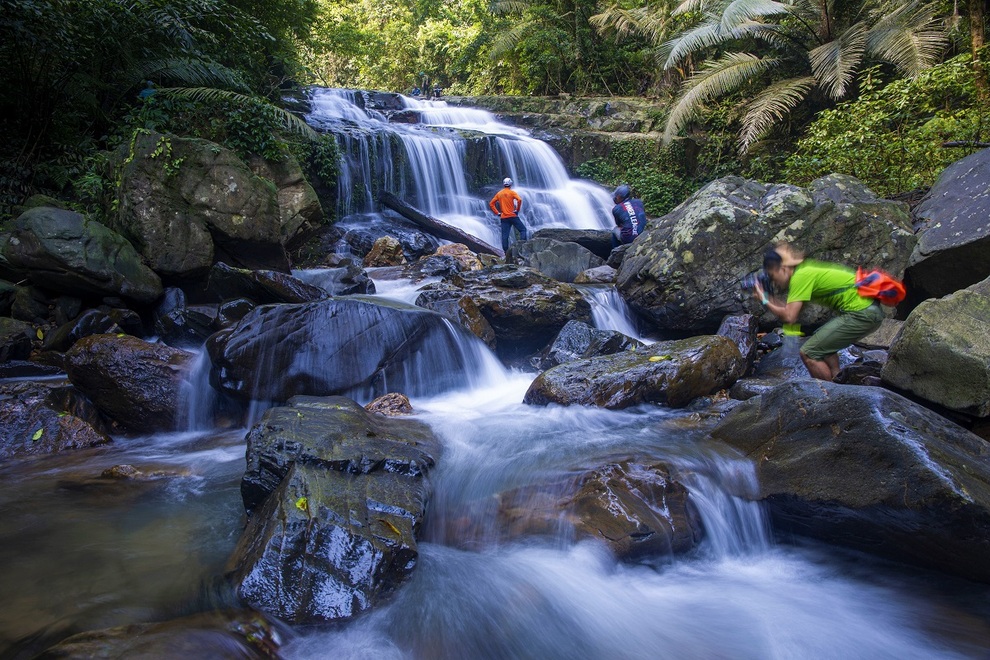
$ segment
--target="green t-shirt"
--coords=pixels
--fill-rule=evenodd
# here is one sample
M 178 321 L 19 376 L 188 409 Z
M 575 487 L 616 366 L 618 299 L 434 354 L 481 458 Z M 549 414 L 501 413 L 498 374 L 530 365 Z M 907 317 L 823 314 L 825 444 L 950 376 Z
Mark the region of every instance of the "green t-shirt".
M 813 302 L 841 312 L 849 312 L 863 310 L 870 306 L 874 300 L 860 296 L 854 285 L 855 281 L 855 271 L 842 265 L 811 260 L 805 260 L 796 267 L 790 281 L 787 302 Z

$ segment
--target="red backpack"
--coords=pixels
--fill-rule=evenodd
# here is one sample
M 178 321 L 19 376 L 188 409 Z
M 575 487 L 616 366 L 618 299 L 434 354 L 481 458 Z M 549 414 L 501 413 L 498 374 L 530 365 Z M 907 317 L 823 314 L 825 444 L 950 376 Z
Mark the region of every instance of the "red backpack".
M 861 267 L 857 268 L 855 284 L 854 285 L 861 296 L 875 299 L 887 306 L 894 306 L 903 301 L 906 295 L 906 288 L 902 282 L 882 271 L 877 269 L 866 271 Z

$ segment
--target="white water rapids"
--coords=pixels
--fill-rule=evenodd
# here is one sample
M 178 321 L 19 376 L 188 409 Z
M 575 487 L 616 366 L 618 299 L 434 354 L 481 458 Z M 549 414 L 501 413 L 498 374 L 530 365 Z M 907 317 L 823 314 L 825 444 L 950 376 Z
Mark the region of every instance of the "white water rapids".
M 705 433 L 712 422 L 691 412 L 648 406 L 622 411 L 577 407 L 531 407 L 520 403 L 535 374 L 505 369 L 480 342 L 451 327 L 451 336 L 469 373 L 457 386 L 428 396 L 411 396 L 417 418 L 432 426 L 443 445 L 415 573 L 391 600 L 351 623 L 287 630 L 282 654 L 288 659 L 381 660 L 625 659 L 986 658 L 990 649 L 990 588 L 807 541 L 777 542 L 761 507 L 728 494 L 752 488 L 753 466 Z M 217 602 L 216 584 L 244 526 L 239 483 L 244 471 L 244 428 L 219 429 L 205 353 L 186 393 L 188 432 L 118 439 L 112 446 L 0 464 L 0 594 L 0 657 L 30 657 L 39 639 L 57 641 L 71 633 L 170 618 L 230 603 Z M 356 214 L 371 214 L 371 179 L 428 199 L 425 210 L 494 242 L 493 221 L 455 163 L 465 145 L 450 127 L 494 137 L 505 166 L 531 204 L 533 226 L 607 227 L 607 193 L 590 184 L 568 180 L 560 163 L 524 132 L 499 124 L 489 113 L 407 104 L 423 112 L 424 123 L 412 127 L 384 124 L 383 117 L 354 106 L 352 92 L 318 92 L 318 124 L 346 124 L 355 130 L 343 143 L 352 159 L 343 169 L 344 205 Z M 705 522 L 705 539 L 695 552 L 642 564 L 618 564 L 601 545 L 567 537 L 497 540 L 496 534 L 469 549 L 456 542 L 458 528 L 496 525 L 491 496 L 509 489 L 540 484 L 627 457 L 670 464 Z M 635 322 L 613 289 L 587 286 L 597 326 L 638 336 Z M 423 282 L 377 279 L 378 297 L 412 305 Z M 164 477 L 108 483 L 97 478 L 104 469 L 121 463 Z M 408 382 L 429 381 L 440 358 L 420 354 Z M 400 172 L 387 165 L 402 159 L 422 164 Z

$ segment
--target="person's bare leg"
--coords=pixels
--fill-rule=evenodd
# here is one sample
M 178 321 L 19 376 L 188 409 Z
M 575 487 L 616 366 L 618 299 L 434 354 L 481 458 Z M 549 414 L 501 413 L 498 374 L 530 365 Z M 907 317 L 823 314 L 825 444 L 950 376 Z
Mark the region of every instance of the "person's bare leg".
M 835 358 L 836 374 L 838 370 L 838 360 L 837 355 L 832 355 L 824 360 L 816 360 L 809 357 L 801 351 L 800 355 L 811 376 L 818 379 L 831 381 L 833 377 L 831 366 L 826 360 L 829 358 Z
M 830 380 L 834 380 L 840 369 L 839 362 L 839 358 L 837 354 L 832 354 L 825 357 L 824 361 L 828 365 L 831 375 Z

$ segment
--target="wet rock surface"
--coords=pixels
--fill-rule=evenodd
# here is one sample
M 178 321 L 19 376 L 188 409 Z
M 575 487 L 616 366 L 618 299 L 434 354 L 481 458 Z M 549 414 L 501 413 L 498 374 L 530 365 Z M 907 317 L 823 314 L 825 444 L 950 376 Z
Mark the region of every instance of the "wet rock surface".
M 506 256 L 506 262 L 535 269 L 550 278 L 563 282 L 573 283 L 578 275 L 584 271 L 603 265 L 604 260 L 576 242 L 563 242 L 549 238 L 536 238 L 525 241 L 514 243 Z
M 538 405 L 554 403 L 565 405 L 592 405 L 612 409 L 620 409 L 644 403 L 657 403 L 681 408 L 696 398 L 730 386 L 743 374 L 746 364 L 734 342 L 721 336 L 704 336 L 682 340 L 659 342 L 642 349 L 565 363 L 544 372 L 533 381 L 524 398 L 524 403 Z
M 36 455 L 57 453 L 62 451 L 104 445 L 112 442 L 106 427 L 95 408 L 67 383 L 54 381 L 45 383 L 20 382 L 0 383 L 0 460 Z
M 616 331 L 595 329 L 592 325 L 578 321 L 569 321 L 557 336 L 540 362 L 540 368 L 546 369 L 575 360 L 613 354 L 643 346 L 641 342 Z
M 703 537 L 703 526 L 685 487 L 672 478 L 668 466 L 628 460 L 601 466 L 560 482 L 519 489 L 499 495 L 500 535 L 508 539 L 534 535 L 547 536 L 573 536 L 576 540 L 591 539 L 604 543 L 617 558 L 630 561 L 661 558 L 690 551 Z
M 417 394 L 441 391 L 455 379 L 463 379 L 463 358 L 455 348 L 457 337 L 440 314 L 399 303 L 386 303 L 349 297 L 296 305 L 267 305 L 253 309 L 235 326 L 213 335 L 207 345 L 213 364 L 213 381 L 218 389 L 239 399 L 286 401 L 295 394 L 328 395 L 359 391 L 380 395 L 392 388 Z M 416 374 L 429 368 L 432 375 L 429 381 L 420 380 Z
M 735 408 L 712 430 L 712 436 L 742 451 L 756 466 L 759 488 L 756 498 L 768 503 L 776 530 L 795 533 L 982 581 L 990 579 L 990 444 L 944 418 L 888 390 L 807 380 L 785 383 Z
M 417 537 L 432 489 L 428 476 L 439 455 L 440 444 L 427 427 L 419 421 L 389 418 L 369 413 L 351 400 L 341 397 L 294 397 L 286 406 L 270 409 L 248 435 L 248 467 L 241 487 L 246 507 L 252 515 L 228 566 L 228 576 L 244 601 L 294 623 L 324 622 L 352 617 L 379 603 L 408 578 L 418 561 Z
M 454 275 L 437 284 L 425 286 L 416 305 L 428 306 L 442 300 L 457 299 L 465 295 L 471 298 L 495 332 L 497 354 L 504 359 L 514 359 L 534 353 L 547 346 L 568 321 L 573 319 L 588 322 L 592 319 L 590 306 L 577 289 L 568 284 L 558 282 L 533 270 L 509 265 L 500 265 L 482 270 Z
M 210 271 L 209 290 L 222 300 L 242 298 L 246 298 L 257 304 L 288 303 L 301 303 L 317 301 L 326 298 L 328 294 L 322 289 L 306 283 L 291 275 L 275 271 L 251 270 L 235 268 L 223 263 L 216 263 Z
M 89 398 L 99 410 L 133 432 L 149 432 L 175 430 L 179 406 L 181 383 L 191 363 L 192 354 L 163 344 L 153 344 L 128 335 L 121 336 L 104 334 L 86 337 L 78 341 L 65 356 L 65 367 L 71 383 Z
M 245 659 L 270 659 L 279 657 L 278 652 L 283 636 L 277 627 L 256 612 L 244 610 L 201 613 L 164 622 L 134 624 L 73 635 L 41 653 L 36 658 L 50 660 L 93 658 L 159 658 L 208 657 L 226 660 Z

